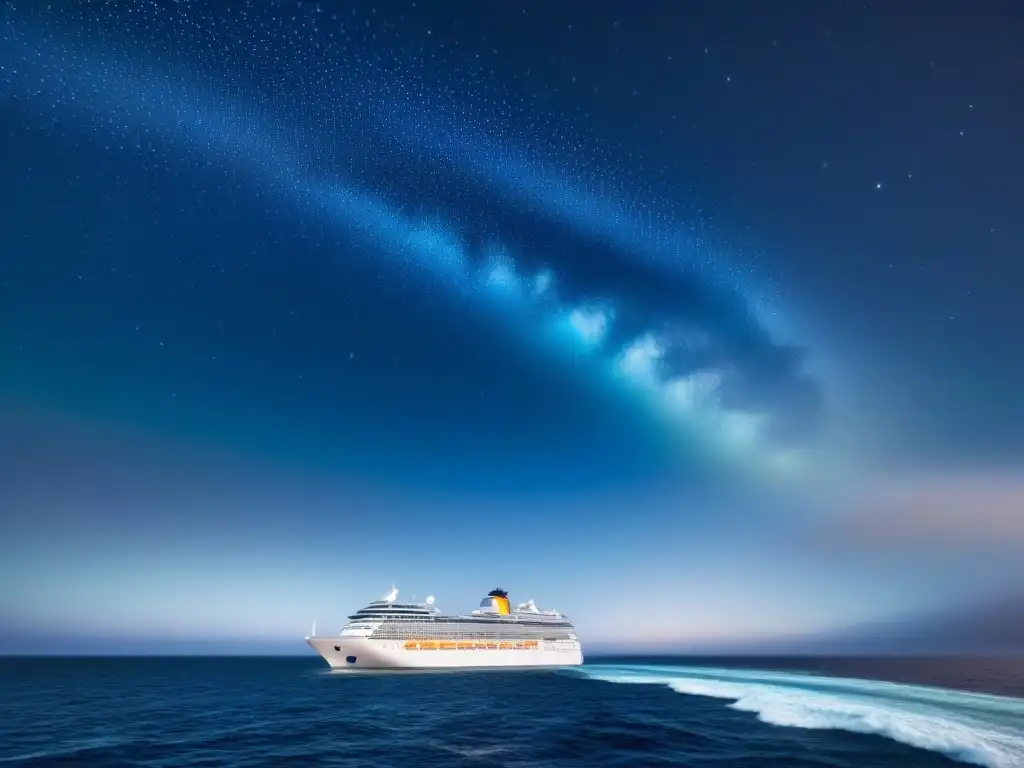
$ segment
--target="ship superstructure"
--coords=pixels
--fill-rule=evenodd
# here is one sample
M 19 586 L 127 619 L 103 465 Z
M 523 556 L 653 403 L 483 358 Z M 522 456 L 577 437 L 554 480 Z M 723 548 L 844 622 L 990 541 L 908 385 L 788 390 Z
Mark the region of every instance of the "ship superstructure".
M 397 588 L 392 591 L 349 616 L 349 622 L 338 636 L 310 636 L 305 639 L 334 669 L 509 667 L 556 667 L 582 665 L 582 650 L 574 628 L 569 619 L 556 611 L 540 611 L 532 600 L 512 607 L 506 591 L 493 589 L 469 615 L 444 615 L 436 607 L 431 596 L 423 603 L 399 603 Z

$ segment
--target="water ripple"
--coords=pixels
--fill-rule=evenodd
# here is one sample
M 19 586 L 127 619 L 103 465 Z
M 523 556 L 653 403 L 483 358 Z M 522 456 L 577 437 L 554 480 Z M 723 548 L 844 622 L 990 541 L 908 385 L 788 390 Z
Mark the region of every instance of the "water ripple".
M 875 721 L 862 712 L 860 722 L 882 723 L 896 711 L 952 735 L 952 710 L 1007 735 L 1019 701 L 895 685 L 778 673 L 630 665 L 588 667 L 569 673 L 481 672 L 466 674 L 344 676 L 315 674 L 317 659 L 262 659 L 40 660 L 0 660 L 0 763 L 4 766 L 65 766 L 159 768 L 251 768 L 269 766 L 484 768 L 731 766 L 803 768 L 928 767 L 954 765 L 949 756 L 898 741 L 898 729 L 858 728 L 839 722 L 834 701 L 878 710 Z M 1013 742 L 988 740 L 988 766 L 1014 766 Z M 713 685 L 729 685 L 732 703 L 707 697 Z M 797 710 L 805 717 L 831 717 L 832 722 L 794 722 Z M 948 748 L 948 754 L 965 761 L 977 755 Z M 832 696 L 831 710 L 810 705 Z M 995 699 L 1011 709 L 990 711 Z

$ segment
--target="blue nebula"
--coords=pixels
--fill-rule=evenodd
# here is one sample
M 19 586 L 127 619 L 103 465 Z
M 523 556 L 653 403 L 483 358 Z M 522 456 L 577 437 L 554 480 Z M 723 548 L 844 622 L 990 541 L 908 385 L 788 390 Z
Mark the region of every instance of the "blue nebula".
M 791 469 L 802 466 L 803 449 L 817 434 L 823 408 L 822 386 L 807 373 L 802 350 L 777 343 L 707 248 L 667 214 L 636 202 L 636 193 L 622 192 L 619 200 L 589 191 L 580 176 L 601 172 L 538 162 L 540 139 L 532 153 L 482 132 L 482 114 L 465 107 L 453 115 L 425 109 L 436 98 L 423 89 L 412 102 L 402 81 L 356 56 L 339 65 L 319 62 L 300 103 L 281 110 L 261 86 L 241 87 L 224 71 L 215 78 L 193 73 L 185 60 L 172 67 L 148 63 L 145 52 L 132 49 L 111 53 L 88 50 L 51 30 L 44 34 L 9 12 L 4 33 L 4 89 L 19 103 L 153 153 L 176 153 L 237 179 L 240 171 L 258 188 L 288 201 L 293 208 L 361 239 L 393 269 L 439 285 L 449 297 L 469 297 L 487 310 L 496 310 L 543 343 L 558 326 L 578 337 L 565 350 L 575 355 L 579 344 L 598 360 L 594 372 L 646 401 L 666 426 L 700 441 L 716 456 L 760 468 Z M 183 32 L 153 10 L 152 38 L 176 40 Z M 359 150 L 374 141 L 391 150 L 360 156 Z M 431 193 L 424 201 L 421 173 L 431 172 Z M 499 197 L 488 200 L 474 186 L 480 182 Z M 301 67 L 294 52 L 285 66 Z M 225 59 L 228 72 L 244 64 Z

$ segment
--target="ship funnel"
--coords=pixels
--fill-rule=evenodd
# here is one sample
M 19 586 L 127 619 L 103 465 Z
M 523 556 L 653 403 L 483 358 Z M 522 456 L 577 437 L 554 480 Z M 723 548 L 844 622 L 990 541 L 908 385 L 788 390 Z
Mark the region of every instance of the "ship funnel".
M 499 588 L 491 591 L 480 605 L 483 607 L 489 607 L 495 613 L 502 615 L 510 615 L 510 604 L 507 592 Z

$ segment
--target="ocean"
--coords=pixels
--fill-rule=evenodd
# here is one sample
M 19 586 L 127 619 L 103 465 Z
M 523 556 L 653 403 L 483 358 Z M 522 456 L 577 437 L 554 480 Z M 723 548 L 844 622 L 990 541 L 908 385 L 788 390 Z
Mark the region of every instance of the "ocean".
M 806 768 L 920 767 L 971 764 L 1001 768 L 1024 765 L 1024 659 L 783 659 L 605 658 L 573 670 L 350 674 L 329 672 L 318 657 L 256 658 L 0 658 L 0 764 L 14 766 L 144 766 L 148 768 L 292 766 L 487 768 L 732 766 Z

